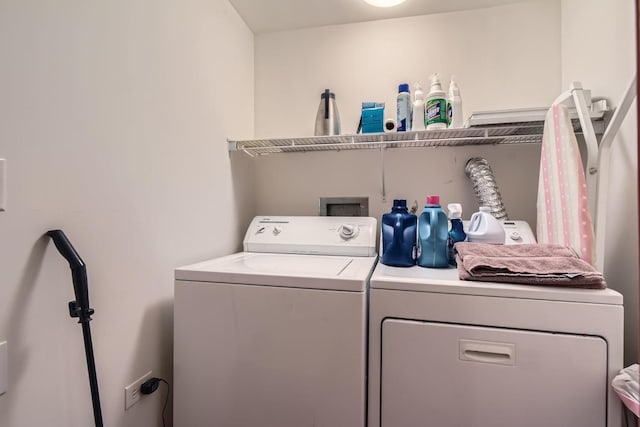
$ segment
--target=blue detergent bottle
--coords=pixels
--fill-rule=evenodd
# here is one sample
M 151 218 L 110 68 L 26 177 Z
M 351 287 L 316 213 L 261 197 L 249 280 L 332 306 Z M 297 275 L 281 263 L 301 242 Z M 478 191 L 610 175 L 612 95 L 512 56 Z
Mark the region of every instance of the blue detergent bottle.
M 447 252 L 448 232 L 448 222 L 446 214 L 440 205 L 439 196 L 427 196 L 426 205 L 421 214 L 418 221 L 418 255 L 417 264 L 423 267 L 436 268 L 443 268 L 448 267 L 448 256 Z
M 416 243 L 417 221 L 417 216 L 408 212 L 406 199 L 396 199 L 393 202 L 392 212 L 383 215 L 381 228 L 382 252 L 381 263 L 385 265 L 403 267 L 407 267 L 415 265 L 414 251 Z
M 465 232 L 464 232 L 462 220 L 462 206 L 458 203 L 452 203 L 447 205 L 451 227 L 448 234 L 448 247 L 447 245 L 448 252 L 449 264 L 455 266 L 457 265 L 453 248 L 455 243 L 465 241 L 467 237 Z

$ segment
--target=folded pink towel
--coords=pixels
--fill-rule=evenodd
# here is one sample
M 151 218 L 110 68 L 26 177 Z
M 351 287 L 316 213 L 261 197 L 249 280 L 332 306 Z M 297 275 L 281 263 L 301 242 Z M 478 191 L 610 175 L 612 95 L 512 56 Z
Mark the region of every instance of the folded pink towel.
M 459 276 L 461 280 L 486 281 L 538 285 L 551 285 L 598 289 L 607 288 L 602 274 L 591 265 L 578 257 L 574 250 L 567 246 L 547 244 L 495 245 L 491 244 L 460 242 L 455 247 Z

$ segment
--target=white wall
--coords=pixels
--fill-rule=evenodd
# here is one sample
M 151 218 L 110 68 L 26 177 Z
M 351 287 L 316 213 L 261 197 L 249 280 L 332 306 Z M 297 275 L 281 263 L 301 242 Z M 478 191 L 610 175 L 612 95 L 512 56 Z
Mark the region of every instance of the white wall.
M 386 117 L 395 117 L 395 99 L 399 83 L 421 81 L 426 88 L 430 74 L 438 71 L 447 86 L 451 74 L 455 74 L 460 85 L 466 113 L 491 109 L 549 106 L 561 89 L 560 58 L 560 2 L 548 0 L 460 12 L 256 35 L 256 137 L 311 136 L 322 89 L 329 88 L 335 92 L 343 133 L 355 133 L 361 101 L 385 101 L 387 106 Z M 319 196 L 369 196 L 370 216 L 379 217 L 390 209 L 392 198 L 416 199 L 422 205 L 427 194 L 440 194 L 443 203 L 458 201 L 463 203 L 464 215 L 467 219 L 478 205 L 470 183 L 464 173 L 464 165 L 470 157 L 481 155 L 490 160 L 509 215 L 515 219 L 525 219 L 534 224 L 539 160 L 539 145 L 512 147 L 474 147 L 386 150 L 387 202 L 381 201 L 380 154 L 376 151 L 332 152 L 265 156 L 256 162 L 257 186 L 257 209 L 259 214 L 317 214 Z
M 613 0 L 606 2 L 594 0 L 562 0 L 562 81 L 566 88 L 573 79 L 583 82 L 584 86 L 592 89 L 594 95 L 607 98 L 614 107 L 618 106 L 635 72 L 636 65 L 635 9 L 633 0 Z M 625 302 L 625 364 L 638 362 L 638 249 L 637 152 L 637 100 L 629 112 L 620 132 L 613 145 L 610 166 L 609 185 L 604 191 L 608 196 L 607 232 L 604 273 L 609 286 L 623 293 Z
M 171 381 L 173 270 L 176 266 L 235 251 L 253 210 L 251 162 L 244 156 L 228 157 L 225 138 L 230 134 L 245 138 L 253 135 L 253 35 L 226 0 L 194 1 L 152 0 L 91 2 L 72 0 L 45 2 L 33 0 L 3 0 L 0 5 L 0 157 L 8 160 L 8 211 L 0 214 L 0 341 L 9 341 L 9 391 L 0 397 L 0 426 L 13 427 L 44 425 L 64 427 L 94 425 L 80 327 L 67 313 L 67 302 L 73 299 L 70 269 L 43 233 L 55 227 L 64 230 L 88 266 L 91 305 L 96 310 L 91 323 L 105 426 L 158 426 L 165 389 L 124 412 L 123 387 L 149 370 Z

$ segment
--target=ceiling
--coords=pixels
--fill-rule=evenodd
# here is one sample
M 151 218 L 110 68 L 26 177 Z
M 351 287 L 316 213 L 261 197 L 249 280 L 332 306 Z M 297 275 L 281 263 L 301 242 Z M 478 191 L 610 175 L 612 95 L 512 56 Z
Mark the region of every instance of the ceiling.
M 255 34 L 312 27 L 378 20 L 456 11 L 481 8 L 520 2 L 523 0 L 408 0 L 404 3 L 390 8 L 378 8 L 370 5 L 361 0 L 229 0 L 233 6 Z

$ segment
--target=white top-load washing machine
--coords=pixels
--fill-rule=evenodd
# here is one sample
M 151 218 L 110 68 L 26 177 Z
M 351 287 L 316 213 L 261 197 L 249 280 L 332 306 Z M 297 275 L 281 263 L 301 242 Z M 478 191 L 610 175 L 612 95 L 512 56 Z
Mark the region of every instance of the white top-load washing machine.
M 247 230 L 243 252 L 176 269 L 174 319 L 174 425 L 182 427 L 222 426 L 227 427 L 282 427 L 307 426 L 330 427 L 365 427 L 367 284 L 377 259 L 375 246 L 377 227 L 375 218 L 353 217 L 256 217 Z
M 611 380 L 623 365 L 623 297 L 612 289 L 594 290 L 467 281 L 459 281 L 456 268 L 434 269 L 418 267 L 405 268 L 391 267 L 378 263 L 370 282 L 369 376 L 368 427 L 457 427 L 461 426 L 488 427 L 516 426 L 521 427 L 619 427 L 621 420 L 621 404 L 610 388 Z M 510 222 L 506 243 L 535 241 L 530 228 L 521 222 Z

